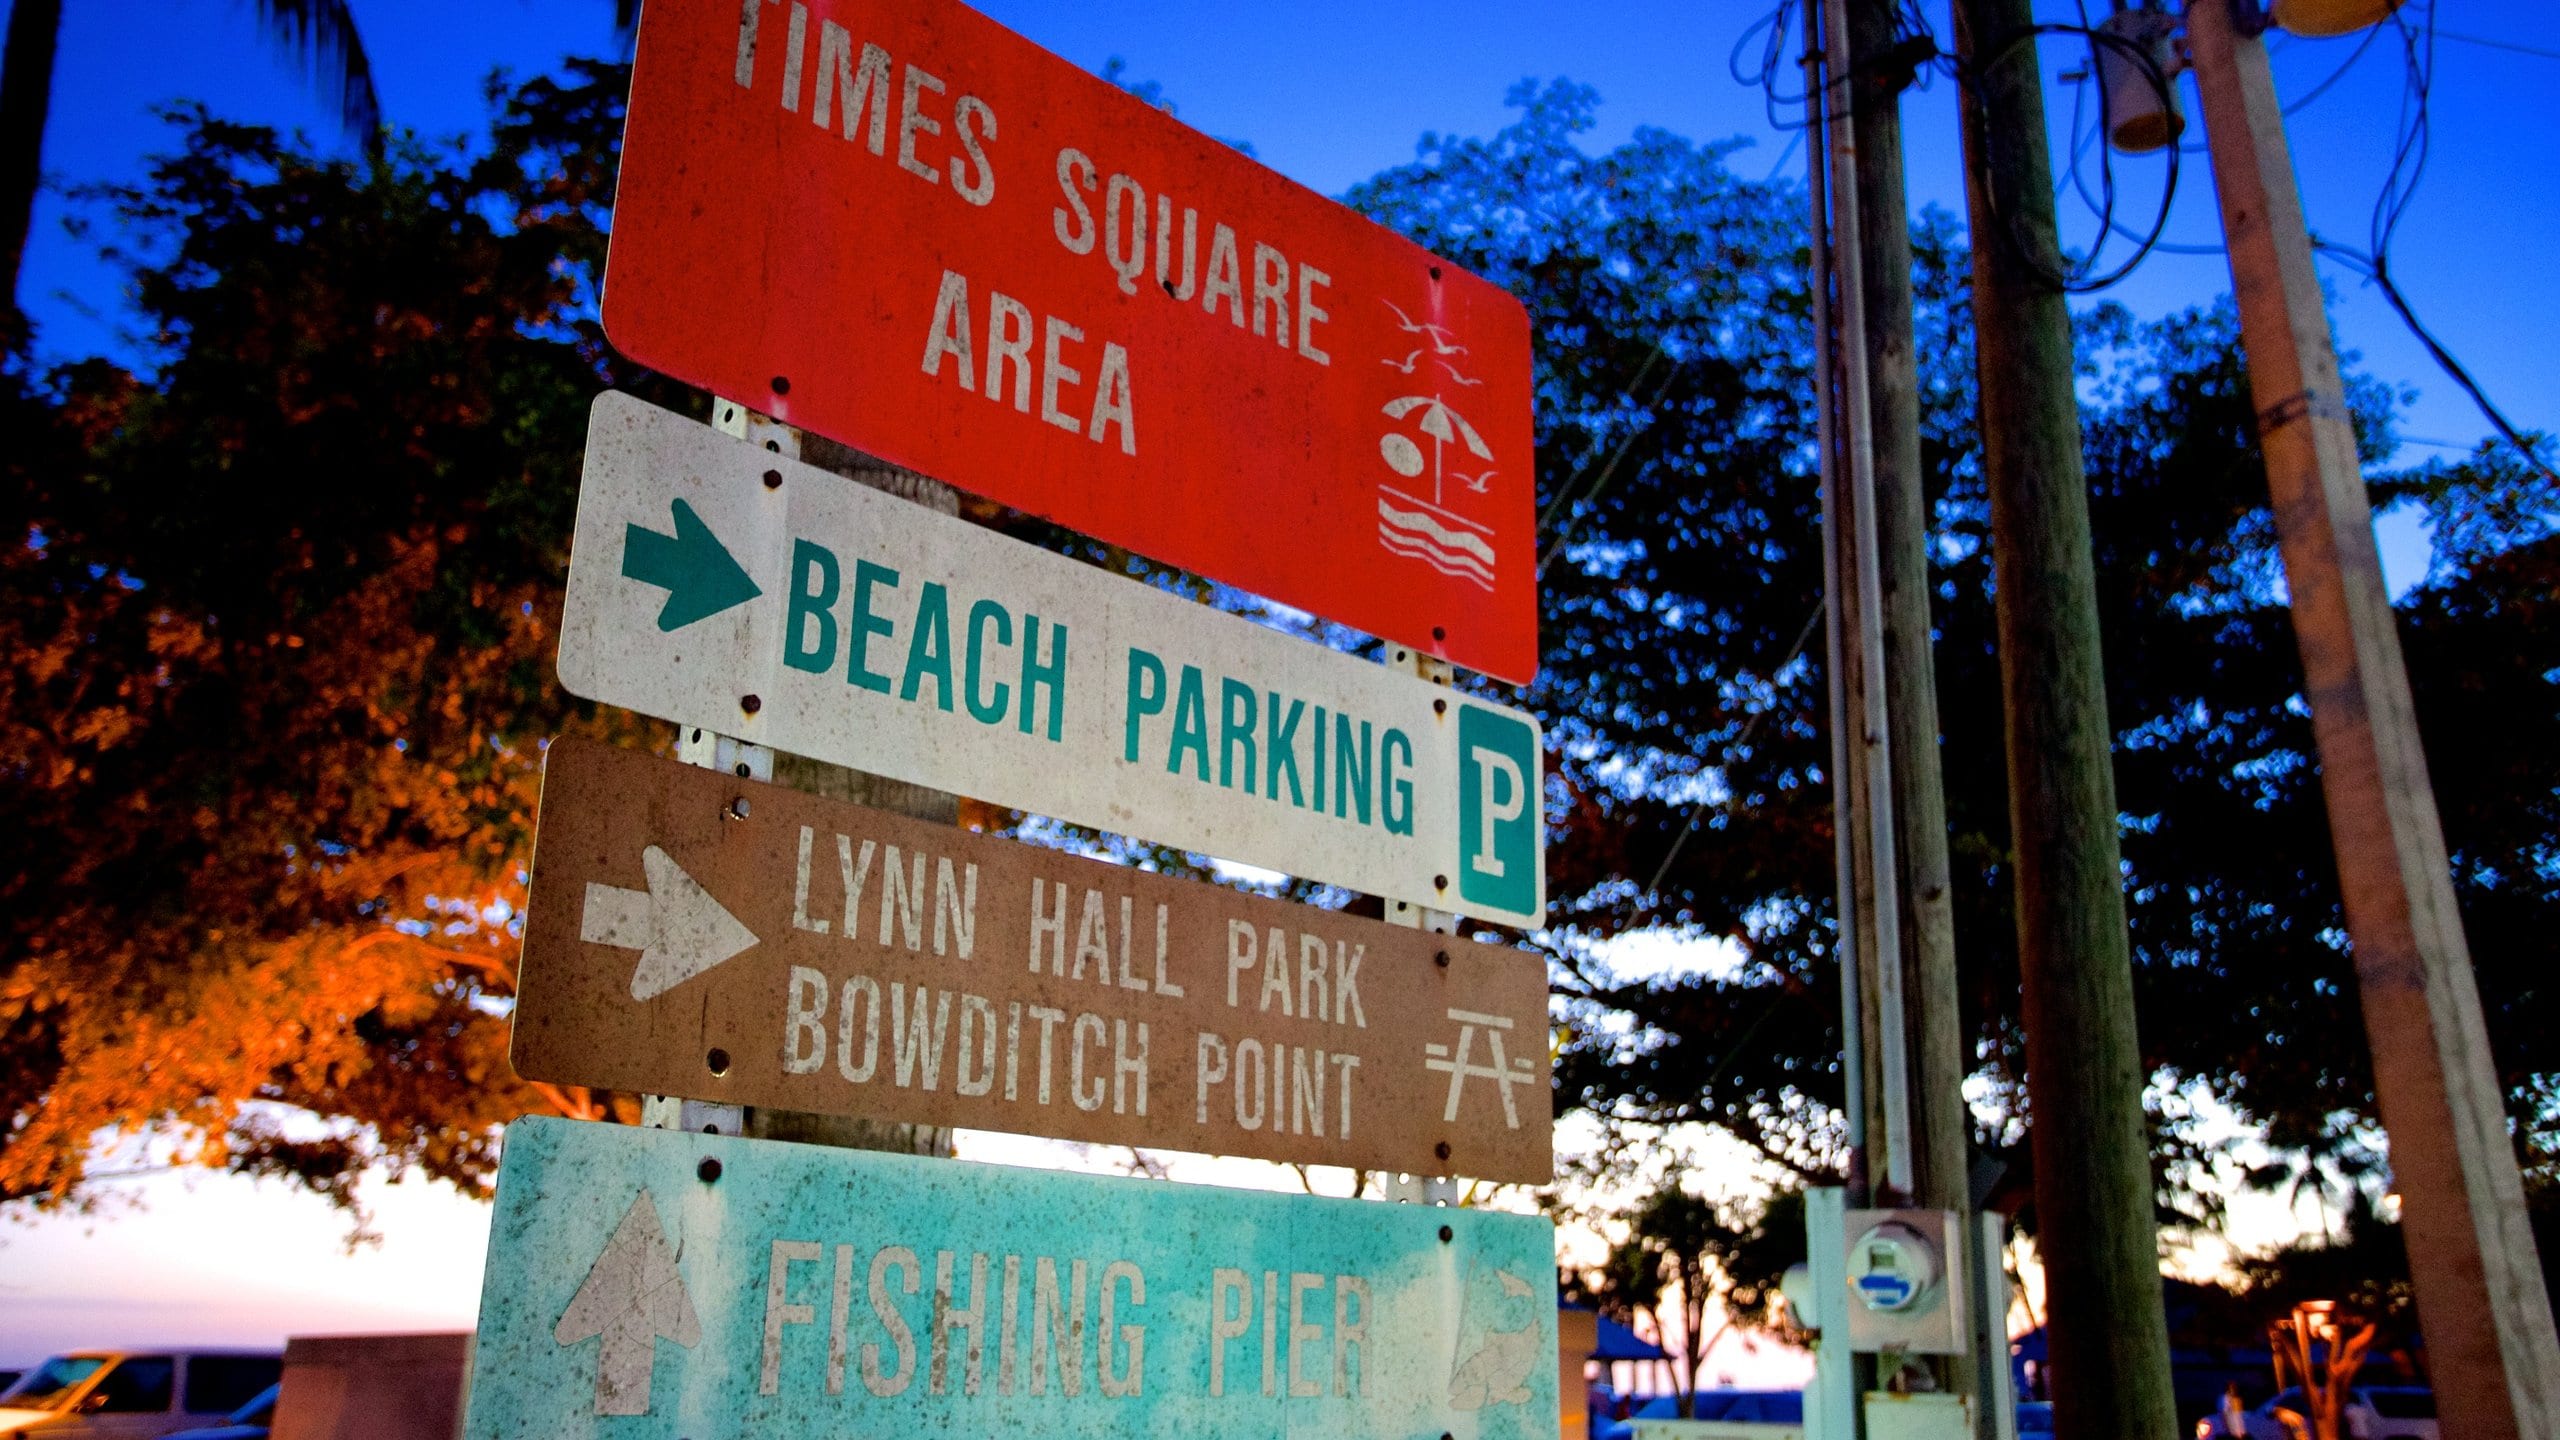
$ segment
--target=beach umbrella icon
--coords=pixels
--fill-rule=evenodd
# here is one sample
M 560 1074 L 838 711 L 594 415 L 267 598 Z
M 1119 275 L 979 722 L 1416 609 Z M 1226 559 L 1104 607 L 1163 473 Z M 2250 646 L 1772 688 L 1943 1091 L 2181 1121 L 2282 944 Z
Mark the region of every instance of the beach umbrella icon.
M 1402 421 L 1420 411 L 1416 427 L 1434 441 L 1429 462 L 1434 478 L 1434 504 L 1442 501 L 1443 450 L 1446 445 L 1461 444 L 1476 458 L 1491 461 L 1491 451 L 1475 428 L 1439 396 L 1414 395 L 1395 398 L 1382 407 L 1387 418 Z M 1391 432 L 1380 439 L 1381 456 L 1392 469 L 1408 479 L 1417 477 L 1425 464 L 1419 446 L 1403 434 Z

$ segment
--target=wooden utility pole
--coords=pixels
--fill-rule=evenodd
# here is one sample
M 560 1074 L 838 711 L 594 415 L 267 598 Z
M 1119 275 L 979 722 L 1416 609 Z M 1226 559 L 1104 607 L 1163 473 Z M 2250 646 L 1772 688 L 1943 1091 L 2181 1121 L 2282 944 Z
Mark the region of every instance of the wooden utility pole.
M 1832 211 L 1830 267 L 1836 310 L 1837 421 L 1832 439 L 1843 448 L 1829 481 L 1838 492 L 1825 540 L 1838 551 L 1827 600 L 1840 611 L 1842 647 L 1831 658 L 1843 670 L 1849 707 L 1834 720 L 1852 727 L 1849 803 L 1839 819 L 1854 835 L 1856 960 L 1863 1032 L 1874 1042 L 1864 1049 L 1866 1079 L 1865 1176 L 1884 1195 L 1905 1198 L 1915 1191 L 1906 974 L 1897 839 L 1893 725 L 1889 712 L 1884 619 L 1873 599 L 1881 590 L 1882 540 L 1877 514 L 1864 255 L 1859 128 L 1844 97 L 1852 68 L 1846 0 L 1825 0 L 1822 34 L 1826 83 L 1812 98 L 1824 107 Z
M 1965 1049 L 1960 1021 L 1928 576 L 1929 533 L 1914 341 L 1912 268 L 1900 104 L 1909 73 L 1882 73 L 1876 68 L 1896 39 L 1894 0 L 1847 0 L 1851 75 L 1842 93 L 1851 105 L 1856 135 L 1856 174 L 1872 456 L 1890 745 L 1908 1032 L 1911 1041 L 1914 1204 L 1970 1212 Z
M 2228 0 L 2197 0 L 2186 14 L 2260 430 L 2375 1075 L 2432 1377 L 2445 1433 L 2473 1440 L 2538 1440 L 2560 1434 L 2560 1348 L 2534 1242 L 2417 726 L 2282 120 L 2263 42 L 2236 29 Z
M 2043 97 L 2028 0 L 1954 0 L 1957 47 L 1971 74 L 1962 105 L 1985 478 L 1990 500 L 2036 1204 L 2058 1432 L 2081 1440 L 2168 1440 L 2178 1426 L 2170 1372 L 2111 765 L 2112 733 L 2105 692 L 2069 317 L 2061 285 Z
M 1880 616 L 1898 883 L 1900 953 L 1908 1074 L 1890 1079 L 1910 1089 L 1911 1204 L 1971 1216 L 1970 1114 L 1962 1089 L 1968 1066 L 1961 1016 L 1931 623 L 1928 506 L 1921 448 L 1911 255 L 1900 102 L 1911 75 L 1890 55 L 1898 37 L 1896 0 L 1846 0 L 1848 75 L 1833 89 L 1833 103 L 1847 102 L 1855 135 L 1854 179 L 1862 296 L 1879 588 L 1871 599 Z M 1975 1395 L 1978 1363 L 2005 1362 L 2005 1357 L 1947 1356 L 1943 1381 L 1954 1394 Z M 1998 1435 L 1994 1416 L 1976 1414 L 1976 1434 Z M 1889 989 L 1871 982 L 1865 993 L 1881 997 Z

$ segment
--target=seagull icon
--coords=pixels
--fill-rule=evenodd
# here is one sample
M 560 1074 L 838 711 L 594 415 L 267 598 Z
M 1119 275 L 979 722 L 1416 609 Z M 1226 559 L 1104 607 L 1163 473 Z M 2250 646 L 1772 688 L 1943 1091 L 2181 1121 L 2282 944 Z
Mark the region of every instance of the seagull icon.
M 1451 343 L 1448 338 L 1452 333 L 1445 327 L 1436 324 L 1415 322 L 1399 306 L 1382 298 L 1381 302 L 1396 314 L 1402 332 L 1424 335 L 1435 355 L 1467 354 L 1467 347 Z

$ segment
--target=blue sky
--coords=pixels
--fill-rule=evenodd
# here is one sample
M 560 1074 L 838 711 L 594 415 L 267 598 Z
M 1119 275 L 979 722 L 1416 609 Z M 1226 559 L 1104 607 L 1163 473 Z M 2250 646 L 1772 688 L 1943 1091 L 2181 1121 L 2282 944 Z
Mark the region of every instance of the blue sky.
M 1735 162 L 1747 174 L 1802 171 L 1763 117 L 1761 97 L 1730 79 L 1726 59 L 1741 31 L 1765 10 L 1757 1 L 1553 5 L 1418 0 L 1396 7 L 1327 0 L 1253 7 L 1108 0 L 995 0 L 989 14 L 1084 68 L 1123 56 L 1133 77 L 1157 80 L 1192 124 L 1253 143 L 1266 163 L 1328 194 L 1409 156 L 1422 131 L 1485 133 L 1504 121 L 1503 92 L 1521 77 L 1569 76 L 1601 91 L 1603 145 L 1647 123 L 1696 137 L 1753 136 L 1760 148 Z M 2560 8 L 2535 0 L 2437 0 L 2443 31 L 2554 51 L 2547 57 L 2444 38 L 2437 47 L 2433 159 L 2394 249 L 2394 267 L 2413 303 L 2521 425 L 2560 428 L 2560 390 L 2548 379 L 2560 290 L 2546 280 L 2560 259 Z M 330 118 L 264 41 L 247 0 L 164 0 L 143 8 L 68 0 L 47 172 L 72 183 L 131 177 L 168 135 L 149 110 L 176 97 L 199 98 L 224 115 L 303 129 L 335 144 Z M 604 0 L 354 0 L 391 121 L 433 136 L 472 132 L 483 117 L 480 82 L 496 66 L 524 74 L 613 44 Z M 2293 120 L 2293 141 L 2314 229 L 2360 244 L 2388 159 L 2403 72 L 2387 38 Z M 2486 427 L 2381 302 L 2352 276 L 2333 270 L 2342 342 L 2379 375 L 2422 392 L 2405 428 L 2414 437 L 2468 446 Z M 25 292 L 42 323 L 45 352 L 59 356 L 112 347 L 117 278 L 62 232 L 57 201 L 40 210 Z M 1906 107 L 1913 200 L 1962 211 L 1951 84 L 1942 79 Z M 2148 316 L 2228 290 L 2220 257 L 2156 254 L 2113 295 Z M 2300 96 L 2341 65 L 2356 42 L 2287 40 L 2275 56 L 2280 88 Z M 2197 156 L 2186 167 L 2167 233 L 2173 241 L 2211 243 L 2215 227 L 2208 173 Z M 2138 214 L 2157 191 L 2154 168 L 2125 177 Z M 2068 19 L 2075 5 L 2042 0 L 2046 18 Z M 2049 47 L 2048 81 L 2073 58 Z M 2064 87 L 2054 86 L 2058 121 L 2068 120 Z

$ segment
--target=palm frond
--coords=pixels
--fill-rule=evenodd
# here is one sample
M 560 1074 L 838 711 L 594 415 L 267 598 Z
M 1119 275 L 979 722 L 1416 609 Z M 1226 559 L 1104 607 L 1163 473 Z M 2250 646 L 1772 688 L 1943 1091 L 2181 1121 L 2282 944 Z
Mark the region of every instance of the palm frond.
M 348 0 L 256 0 L 257 14 L 267 32 L 283 46 L 289 58 L 306 68 L 319 98 L 337 109 L 342 126 L 364 144 L 368 158 L 379 158 L 382 140 L 380 103 L 367 56 Z

